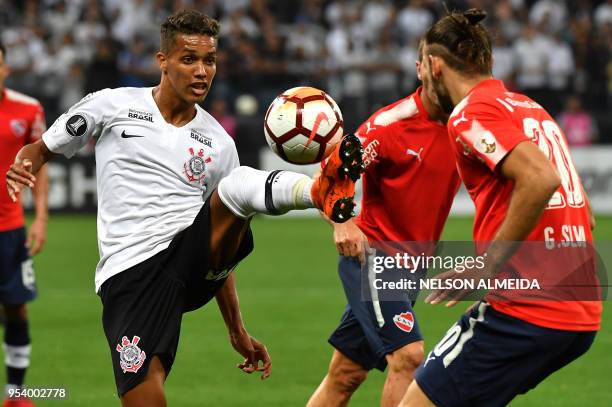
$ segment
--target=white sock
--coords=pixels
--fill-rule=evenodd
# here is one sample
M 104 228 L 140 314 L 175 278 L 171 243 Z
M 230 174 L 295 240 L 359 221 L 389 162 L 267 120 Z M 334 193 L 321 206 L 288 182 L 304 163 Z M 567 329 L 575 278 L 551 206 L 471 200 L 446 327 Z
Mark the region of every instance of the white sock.
M 16 346 L 3 343 L 3 348 L 5 355 L 5 365 L 9 367 L 20 369 L 24 369 L 28 367 L 30 362 L 31 345 Z
M 221 180 L 217 190 L 222 202 L 237 216 L 241 218 L 248 218 L 258 213 L 274 215 L 279 215 L 294 209 L 314 208 L 310 193 L 314 181 L 308 176 L 298 173 L 287 171 L 261 171 L 248 167 L 242 166 L 235 169 L 226 177 Z

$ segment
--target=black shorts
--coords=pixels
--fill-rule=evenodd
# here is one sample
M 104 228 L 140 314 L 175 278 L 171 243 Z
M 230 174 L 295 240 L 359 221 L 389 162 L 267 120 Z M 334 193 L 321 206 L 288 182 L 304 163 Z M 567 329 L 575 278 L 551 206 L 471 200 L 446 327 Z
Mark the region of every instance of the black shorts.
M 122 395 L 143 381 L 147 373 L 149 364 L 154 355 L 159 357 L 168 376 L 171 369 L 177 350 L 183 313 L 197 309 L 211 300 L 224 283 L 233 267 L 253 250 L 253 240 L 250 227 L 242 242 L 237 256 L 226 269 L 215 272 L 209 271 L 210 209 L 208 200 L 190 226 L 176 235 L 168 248 L 141 263 L 110 278 L 102 286 L 99 293 L 103 304 L 103 326 L 110 349 L 118 394 Z
M 328 340 L 331 345 L 347 357 L 367 370 L 377 369 L 383 372 L 388 364 L 385 356 L 409 344 L 423 339 L 409 295 L 407 293 L 403 301 L 396 297 L 394 301 L 378 301 L 366 300 L 362 298 L 362 267 L 357 259 L 341 256 L 339 261 L 338 272 L 346 294 L 348 302 L 340 323 Z M 370 297 L 374 298 L 374 294 L 370 284 L 366 282 L 370 291 Z
M 535 387 L 548 376 L 579 357 L 587 351 L 595 338 L 596 332 L 588 331 L 568 331 L 543 328 L 496 311 L 485 302 L 480 302 L 465 313 L 428 355 L 425 361 L 416 371 L 415 380 L 423 391 L 434 404 L 441 407 L 488 407 L 505 406 L 516 396 L 527 392 Z
M 16 305 L 23 304 L 32 300 L 37 297 L 37 292 L 34 273 L 33 262 L 29 255 L 26 245 L 26 231 L 23 227 L 12 230 L 0 232 L 0 303 L 8 305 Z

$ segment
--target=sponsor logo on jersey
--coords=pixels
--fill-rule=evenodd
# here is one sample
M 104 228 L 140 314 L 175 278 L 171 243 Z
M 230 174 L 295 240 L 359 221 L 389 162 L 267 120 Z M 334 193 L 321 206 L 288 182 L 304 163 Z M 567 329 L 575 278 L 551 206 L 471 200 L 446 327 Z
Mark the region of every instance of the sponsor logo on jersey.
M 376 139 L 373 139 L 364 149 L 363 156 L 363 162 L 365 167 L 367 168 L 371 163 L 375 161 L 378 156 L 378 148 L 380 145 L 380 141 Z
M 134 119 L 141 120 L 153 123 L 153 115 L 151 112 L 139 111 L 140 110 L 129 109 L 128 114 L 128 118 L 132 118 Z
M 129 138 L 144 137 L 143 135 L 129 134 L 126 133 L 125 130 L 123 130 L 121 136 L 123 138 Z
M 192 129 L 190 137 L 195 140 L 207 146 L 212 148 L 212 139 L 209 137 L 196 130 Z
M 371 122 L 369 121 L 367 122 L 366 123 L 366 134 L 365 132 L 366 136 L 370 131 L 375 129 L 375 126 L 373 127 Z
M 421 153 L 422 153 L 424 149 L 422 146 L 418 151 L 418 152 L 412 149 L 408 148 L 406 152 L 408 155 L 412 155 L 416 157 L 419 162 L 422 162 Z
M 193 148 L 189 148 L 188 150 L 191 156 L 183 165 L 184 169 L 184 173 L 190 183 L 197 183 L 202 190 L 206 190 L 207 186 L 205 169 L 206 171 L 206 165 L 212 161 L 211 157 L 204 158 L 204 150 L 200 149 L 197 153 Z
M 509 97 L 506 97 L 503 101 L 498 98 L 497 100 L 500 102 L 505 102 L 510 105 L 515 107 L 519 107 L 529 109 L 542 109 L 541 105 L 533 101 L 525 100 L 526 101 L 521 101 L 515 100 Z
M 75 137 L 80 137 L 86 134 L 88 127 L 88 122 L 85 116 L 81 114 L 73 114 L 67 121 L 65 127 L 66 131 L 70 136 Z
M 469 145 L 465 142 L 458 136 L 455 140 L 457 143 L 461 144 L 463 148 L 463 152 L 464 156 L 466 156 L 470 155 L 472 151 Z
M 12 119 L 14 120 L 10 120 L 9 124 L 14 136 L 20 138 L 24 136 L 26 132 L 27 128 L 27 124 L 26 120 L 20 119 Z
M 413 328 L 414 324 L 414 318 L 412 312 L 407 312 L 394 315 L 393 320 L 396 326 L 401 330 L 405 332 L 411 332 Z
M 468 121 L 465 117 L 465 111 L 462 111 L 461 113 L 461 117 L 456 120 L 453 121 L 453 126 L 455 127 L 462 122 L 466 122 Z
M 116 349 L 120 354 L 120 366 L 124 373 L 130 372 L 133 373 L 137 373 L 146 359 L 146 353 L 137 346 L 140 340 L 140 336 L 133 336 L 132 341 L 128 340 L 127 336 L 123 336 L 120 344 L 117 344 Z

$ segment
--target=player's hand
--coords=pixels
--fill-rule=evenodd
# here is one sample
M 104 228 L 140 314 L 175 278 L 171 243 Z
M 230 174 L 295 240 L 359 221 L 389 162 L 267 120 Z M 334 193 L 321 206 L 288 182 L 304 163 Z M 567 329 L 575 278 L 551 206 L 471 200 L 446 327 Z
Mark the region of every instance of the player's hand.
M 339 254 L 346 257 L 351 257 L 358 258 L 362 265 L 365 261 L 365 249 L 367 246 L 367 238 L 355 223 L 351 220 L 346 222 L 341 224 L 333 224 L 334 230 L 334 240 Z
M 42 249 L 46 239 L 46 228 L 47 224 L 45 220 L 36 218 L 32 224 L 29 228 L 27 237 L 26 246 L 29 250 L 30 257 L 39 253 Z
M 456 270 L 451 270 L 440 274 L 434 277 L 440 280 L 440 286 L 444 287 L 467 286 L 467 284 L 454 284 L 452 280 L 474 280 L 474 287 L 478 287 L 479 281 L 491 278 L 490 271 L 486 269 L 469 268 L 460 272 Z M 435 305 L 447 300 L 446 307 L 451 307 L 455 305 L 474 290 L 468 289 L 463 289 L 443 288 L 445 289 L 432 290 L 432 292 L 426 297 L 425 302 Z
M 9 169 L 6 174 L 7 187 L 9 195 L 12 201 L 16 202 L 19 194 L 23 186 L 33 187 L 36 180 L 35 176 L 32 173 L 32 162 L 29 160 L 22 160 L 16 159 Z
M 263 380 L 267 379 L 271 373 L 272 365 L 271 360 L 265 345 L 249 335 L 246 330 L 242 329 L 235 332 L 230 332 L 230 337 L 232 345 L 236 351 L 245 357 L 244 361 L 236 366 L 244 372 L 250 374 L 257 371 L 263 372 L 261 378 Z
M 589 225 L 592 232 L 595 229 L 596 225 L 596 219 L 592 212 L 590 212 L 589 217 Z

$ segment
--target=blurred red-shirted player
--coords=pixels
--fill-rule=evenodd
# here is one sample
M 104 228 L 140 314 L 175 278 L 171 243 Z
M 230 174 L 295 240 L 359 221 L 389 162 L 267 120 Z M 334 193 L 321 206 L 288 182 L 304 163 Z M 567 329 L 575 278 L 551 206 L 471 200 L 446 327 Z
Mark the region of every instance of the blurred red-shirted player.
M 565 239 L 564 229 L 572 229 L 574 242 L 591 243 L 591 215 L 587 199 L 571 159 L 563 132 L 542 106 L 525 96 L 507 91 L 502 82 L 491 78 L 492 62 L 490 36 L 479 22 L 487 15 L 480 10 L 473 9 L 462 13 L 452 13 L 435 23 L 425 35 L 424 63 L 424 85 L 446 112 L 452 112 L 448 122 L 448 132 L 454 148 L 459 172 L 475 204 L 474 241 L 487 243 L 487 267 L 471 275 L 490 279 L 510 255 L 522 253 L 524 245 L 515 253 L 517 245 L 508 242 L 560 242 Z M 474 306 L 460 319 L 427 357 L 402 401 L 401 406 L 505 406 L 517 395 L 527 392 L 551 374 L 585 353 L 591 345 L 600 326 L 601 302 L 548 297 L 549 291 L 541 291 L 541 302 L 516 298 L 506 301 L 497 301 L 490 296 Z M 543 249 L 539 256 L 531 256 L 532 264 L 519 263 L 516 274 L 543 275 L 551 274 L 549 258 L 558 255 L 553 251 L 546 253 Z M 427 300 L 435 304 L 447 299 L 452 306 L 464 295 L 466 291 L 436 290 Z M 466 274 L 451 271 L 445 274 L 446 279 L 464 279 Z M 585 272 L 593 273 L 595 269 L 586 267 Z M 582 256 L 582 252 L 576 249 L 575 256 Z
M 26 303 L 36 297 L 36 292 L 32 256 L 41 251 L 46 235 L 48 186 L 45 168 L 33 190 L 36 212 L 35 218 L 26 237 L 24 217 L 21 201 L 13 202 L 8 195 L 5 176 L 0 177 L 0 301 L 4 307 L 6 319 L 3 345 L 7 371 L 7 381 L 6 396 L 3 406 L 24 407 L 33 405 L 29 399 L 9 397 L 18 393 L 23 386 L 26 370 L 29 364 L 31 350 L 27 314 Z M 6 88 L 4 82 L 9 73 L 9 67 L 5 64 L 6 48 L 0 43 L 0 169 L 2 174 L 7 172 L 17 153 L 23 146 L 39 139 L 46 128 L 43 108 L 37 100 Z
M 329 339 L 330 344 L 335 348 L 327 375 L 308 403 L 308 407 L 329 407 L 345 405 L 372 368 L 383 370 L 389 367 L 381 398 L 381 406 L 396 406 L 413 378 L 414 371 L 424 358 L 424 342 L 412 303 L 417 294 L 400 293 L 392 295 L 368 284 L 370 301 L 364 301 L 361 269 L 364 241 L 369 241 L 371 247 L 379 250 L 376 256 L 392 256 L 400 252 L 418 256 L 422 247 L 432 248 L 439 239 L 460 183 L 445 124 L 447 117 L 420 88 L 411 95 L 379 110 L 359 127 L 357 134 L 363 142 L 365 171 L 362 176 L 363 192 L 361 213 L 354 221 L 333 225 L 336 245 L 341 256 L 338 270 L 348 301 L 342 320 Z

